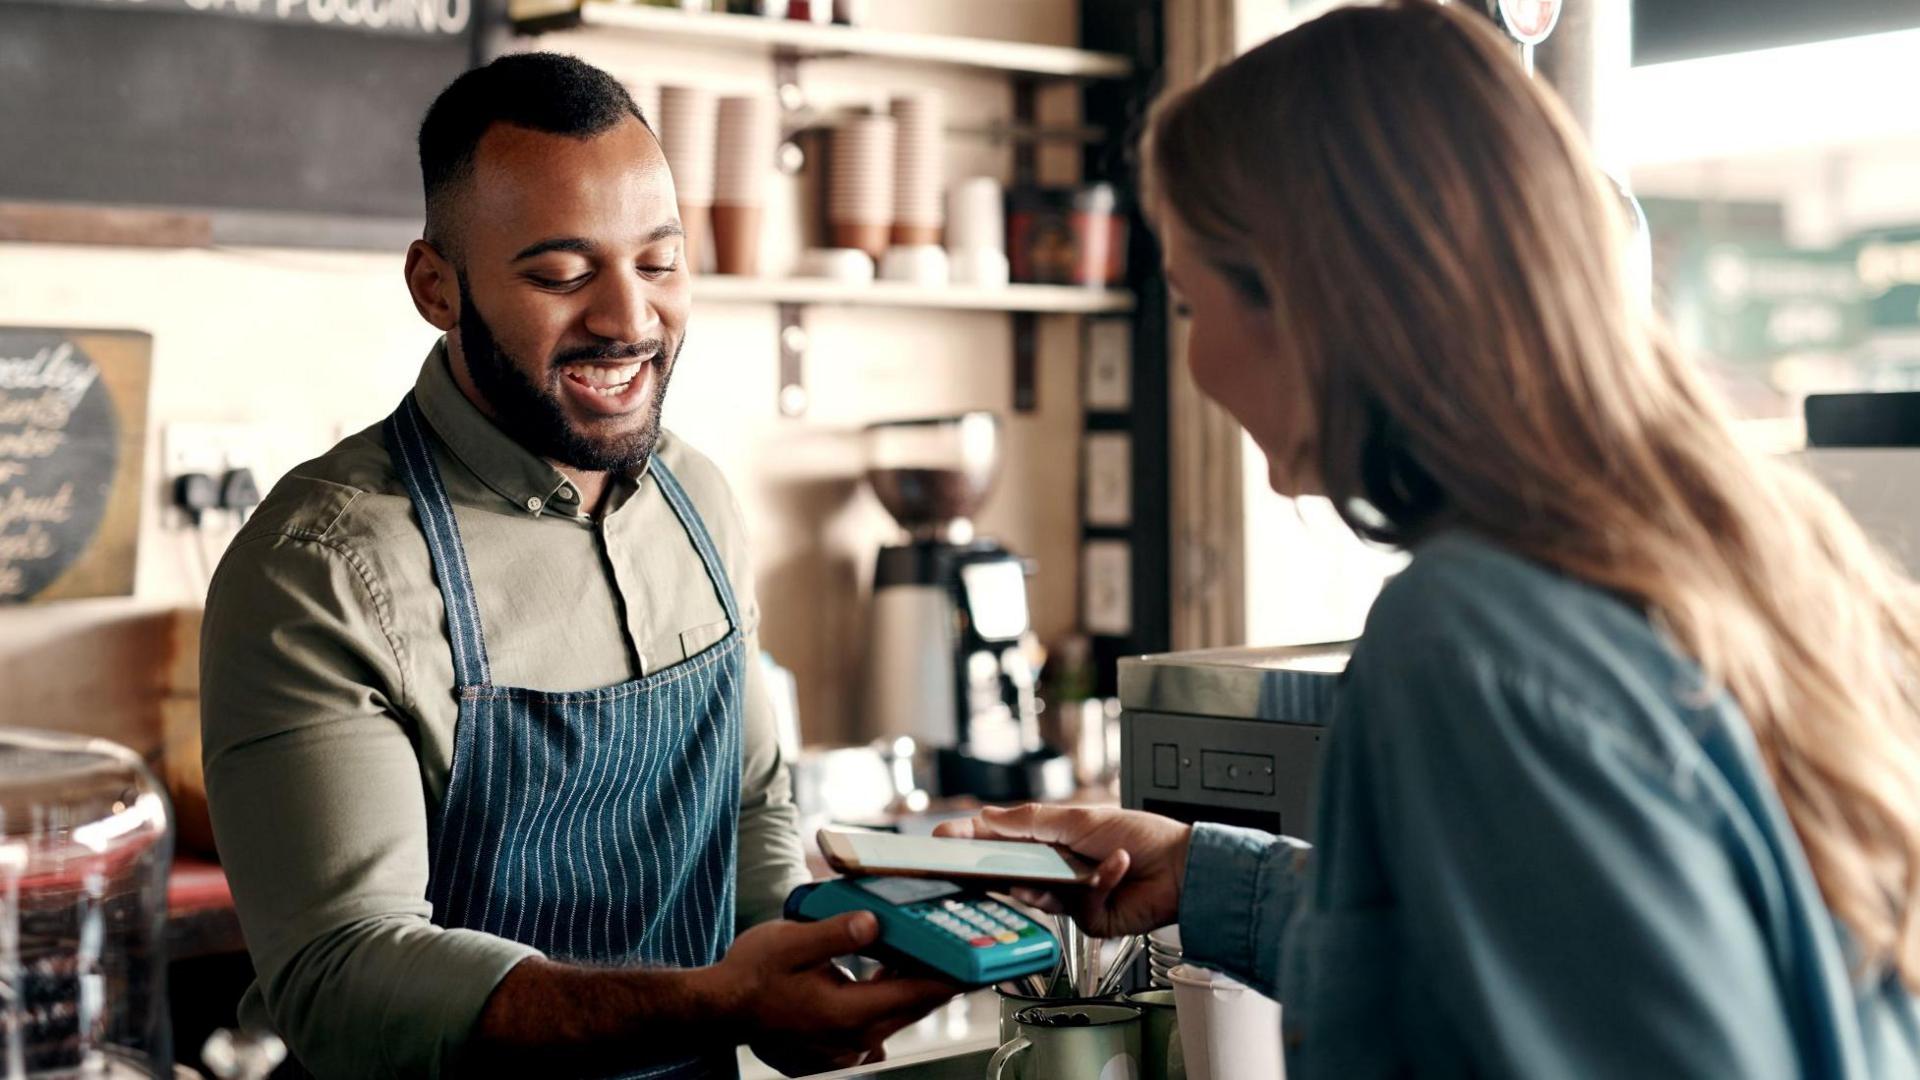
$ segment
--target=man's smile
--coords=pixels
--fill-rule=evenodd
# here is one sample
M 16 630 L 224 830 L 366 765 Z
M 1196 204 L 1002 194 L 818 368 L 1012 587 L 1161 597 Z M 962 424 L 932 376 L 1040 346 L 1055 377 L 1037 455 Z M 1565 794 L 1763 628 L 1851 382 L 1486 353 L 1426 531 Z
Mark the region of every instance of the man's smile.
M 568 363 L 558 369 L 566 396 L 577 405 L 593 413 L 612 416 L 627 413 L 637 408 L 644 408 L 652 401 L 655 384 L 661 375 L 658 355 L 651 359 Z

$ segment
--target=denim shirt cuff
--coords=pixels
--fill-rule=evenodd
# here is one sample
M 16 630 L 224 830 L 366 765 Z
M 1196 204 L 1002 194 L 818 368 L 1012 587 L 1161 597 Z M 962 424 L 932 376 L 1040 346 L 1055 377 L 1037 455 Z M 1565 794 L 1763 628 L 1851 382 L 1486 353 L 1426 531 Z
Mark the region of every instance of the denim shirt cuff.
M 1243 970 L 1251 957 L 1258 955 L 1254 941 L 1260 921 L 1255 908 L 1263 863 L 1270 855 L 1275 836 L 1256 830 L 1204 823 L 1192 827 L 1179 919 L 1184 960 L 1230 972 Z

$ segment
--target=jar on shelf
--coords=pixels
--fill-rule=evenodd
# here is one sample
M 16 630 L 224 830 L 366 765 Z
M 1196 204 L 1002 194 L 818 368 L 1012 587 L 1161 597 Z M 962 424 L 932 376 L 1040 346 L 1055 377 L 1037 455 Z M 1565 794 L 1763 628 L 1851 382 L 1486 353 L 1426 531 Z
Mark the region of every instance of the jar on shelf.
M 1071 188 L 1016 188 L 1008 193 L 1006 217 L 1008 236 L 1007 250 L 1014 282 L 1114 287 L 1124 283 L 1127 234 L 1125 217 L 1119 213 L 1116 188 L 1109 183 L 1090 183 Z

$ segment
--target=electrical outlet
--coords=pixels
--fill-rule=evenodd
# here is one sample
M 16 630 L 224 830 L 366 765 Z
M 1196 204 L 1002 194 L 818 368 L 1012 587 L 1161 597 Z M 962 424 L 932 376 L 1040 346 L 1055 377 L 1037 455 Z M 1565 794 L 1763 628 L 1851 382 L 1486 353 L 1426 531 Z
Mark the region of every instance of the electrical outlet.
M 188 473 L 205 473 L 218 482 L 228 470 L 243 467 L 252 471 L 259 490 L 265 494 L 286 472 L 302 462 L 322 454 L 340 439 L 339 425 L 323 422 L 295 425 L 254 423 L 178 421 L 166 424 L 162 433 L 162 457 L 164 477 L 170 489 L 176 478 Z

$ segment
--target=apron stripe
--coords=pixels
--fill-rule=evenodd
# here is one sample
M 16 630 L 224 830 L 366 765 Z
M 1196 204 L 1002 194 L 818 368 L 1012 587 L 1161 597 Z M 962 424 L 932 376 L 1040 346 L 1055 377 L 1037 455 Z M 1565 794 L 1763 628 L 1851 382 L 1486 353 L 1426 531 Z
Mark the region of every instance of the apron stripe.
M 736 897 L 743 670 L 747 655 L 737 601 L 711 535 L 670 469 L 657 458 L 648 471 L 684 530 L 729 620 L 729 632 L 717 645 L 677 665 L 600 691 L 548 692 L 493 686 L 478 605 L 453 509 L 434 460 L 423 415 L 411 395 L 386 423 L 394 461 L 417 511 L 446 609 L 460 708 L 451 775 L 430 835 L 429 894 L 436 924 L 484 931 L 526 943 L 557 959 L 600 965 L 699 966 L 718 961 L 733 940 Z M 729 1078 L 738 1075 L 731 1047 L 698 1054 L 671 1053 L 625 1076 Z
M 401 477 L 420 516 L 448 616 L 459 686 L 489 685 L 491 679 L 471 577 L 452 504 L 448 498 L 424 430 L 423 414 L 411 392 L 388 422 L 388 443 L 400 450 L 395 462 L 401 466 Z

